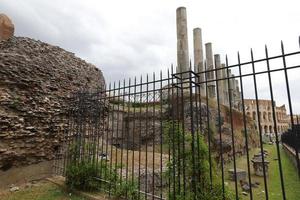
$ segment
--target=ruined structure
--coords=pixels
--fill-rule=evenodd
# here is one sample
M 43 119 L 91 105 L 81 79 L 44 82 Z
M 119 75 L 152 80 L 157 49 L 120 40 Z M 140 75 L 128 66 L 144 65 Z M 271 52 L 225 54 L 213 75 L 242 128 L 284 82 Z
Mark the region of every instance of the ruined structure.
M 227 71 L 225 64 L 221 64 L 222 71 L 221 76 L 221 77 L 225 79 L 224 80 L 220 80 L 219 85 L 220 83 L 220 87 L 219 94 L 223 96 L 223 97 L 219 99 L 223 100 L 221 102 L 221 104 L 226 105 L 230 104 L 229 103 L 229 95 L 228 84 L 228 80 L 224 78 L 227 78 Z
M 104 78 L 101 71 L 93 65 L 58 47 L 28 38 L 20 37 L 13 37 L 8 40 L 0 41 L 0 172 L 7 170 L 14 166 L 23 166 L 53 159 L 55 155 L 54 153 L 61 144 L 62 135 L 65 125 L 61 120 L 66 114 L 65 106 L 71 93 L 81 89 L 91 89 L 95 90 L 103 88 L 105 84 Z
M 212 43 L 205 43 L 205 60 L 203 52 L 202 29 L 198 28 L 193 29 L 194 65 L 193 71 L 198 74 L 198 77 L 195 77 L 196 81 L 200 84 L 200 92 L 201 96 L 207 96 L 211 99 L 216 100 L 217 96 L 219 96 L 220 104 L 228 106 L 232 105 L 231 106 L 239 111 L 241 108 L 241 96 L 239 86 L 239 82 L 234 78 L 234 74 L 232 74 L 230 69 L 227 70 L 224 64 L 221 63 L 221 57 L 219 54 L 213 55 Z M 186 8 L 180 7 L 176 10 L 177 30 L 177 73 L 184 72 L 189 70 L 189 61 L 188 38 L 187 23 Z M 216 85 L 218 82 L 218 95 L 216 89 Z M 186 72 L 184 76 L 189 76 Z M 227 77 L 230 77 L 229 82 L 227 78 Z
M 14 25 L 10 19 L 9 17 L 4 14 L 0 14 L 0 41 L 2 40 L 6 40 L 10 38 L 14 35 Z
M 275 131 L 273 116 L 272 111 L 272 104 L 271 100 L 258 100 L 259 110 L 260 121 L 261 129 L 263 134 L 269 134 L 269 133 L 273 134 Z M 289 124 L 290 120 L 288 114 L 287 116 L 285 105 L 281 105 L 283 106 L 275 106 L 277 130 L 278 133 L 282 133 L 286 131 L 289 127 Z M 258 115 L 257 111 L 256 100 L 254 99 L 246 99 L 244 100 L 245 106 L 245 108 L 247 116 L 251 117 L 256 123 L 256 127 L 258 127 Z
M 208 82 L 207 85 L 208 85 L 207 88 L 208 88 L 207 95 L 209 98 L 216 98 L 216 93 L 215 89 L 216 89 L 215 85 L 215 81 L 212 80 L 215 80 L 215 71 L 211 71 L 215 69 L 214 62 L 213 58 L 212 45 L 211 43 L 207 43 L 205 44 L 206 58 L 206 71 L 210 71 L 208 72 L 206 72 L 206 80 L 211 82 Z
M 205 74 L 203 53 L 202 36 L 202 32 L 200 28 L 196 28 L 193 30 L 194 52 L 194 70 L 199 76 L 198 80 L 197 81 L 198 83 L 202 83 L 205 82 Z M 205 84 L 200 84 L 200 95 L 202 96 L 206 96 L 206 91 Z
M 186 8 L 184 7 L 178 7 L 176 11 L 177 34 L 177 72 L 183 72 L 188 71 L 189 67 L 189 59 L 188 42 L 187 25 L 187 21 Z

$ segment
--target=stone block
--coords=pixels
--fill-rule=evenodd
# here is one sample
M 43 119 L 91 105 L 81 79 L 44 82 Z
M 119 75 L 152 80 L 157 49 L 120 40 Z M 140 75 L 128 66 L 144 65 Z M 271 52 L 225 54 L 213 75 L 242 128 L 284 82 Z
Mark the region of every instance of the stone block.
M 229 175 L 229 179 L 233 181 L 237 180 L 238 181 L 242 181 L 240 180 L 244 181 L 246 180 L 247 174 L 245 170 L 241 169 L 238 169 L 237 167 L 236 171 L 233 169 L 229 169 L 228 171 Z

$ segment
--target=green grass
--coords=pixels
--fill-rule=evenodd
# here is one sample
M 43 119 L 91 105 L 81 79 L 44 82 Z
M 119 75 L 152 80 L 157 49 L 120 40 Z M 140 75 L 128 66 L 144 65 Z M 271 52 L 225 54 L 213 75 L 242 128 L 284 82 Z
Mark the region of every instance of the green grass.
M 20 191 L 14 192 L 7 192 L 3 194 L 0 194 L 0 199 L 3 200 L 85 200 L 85 198 L 79 197 L 73 194 L 70 195 L 62 190 L 57 186 L 51 183 L 45 182 L 47 183 L 43 183 L 40 185 L 25 189 L 21 189 Z
M 274 200 L 279 200 L 283 199 L 282 195 L 282 191 L 280 177 L 279 169 L 278 160 L 273 160 L 277 158 L 277 151 L 275 145 L 265 145 L 264 149 L 268 151 L 269 154 L 266 160 L 270 161 L 269 168 L 269 174 L 267 177 L 267 184 L 269 199 Z M 300 180 L 297 175 L 297 170 L 296 168 L 283 150 L 280 145 L 280 153 L 281 157 L 284 180 L 284 184 L 286 196 L 287 200 L 296 200 L 300 199 Z M 253 170 L 251 161 L 250 161 L 251 173 L 251 181 L 253 182 L 258 181 L 260 184 L 258 188 L 253 188 L 253 198 L 258 200 L 265 199 L 265 190 L 264 181 L 263 177 L 259 177 L 255 175 Z M 237 168 L 243 169 L 247 171 L 247 162 L 246 155 L 236 159 Z M 235 185 L 233 181 L 228 180 L 228 176 L 227 172 L 229 168 L 233 168 L 233 162 L 225 165 L 225 177 L 226 181 L 231 189 L 235 191 Z M 239 195 L 240 199 L 250 199 L 250 194 L 247 196 L 242 195 L 242 190 L 238 182 L 238 187 Z M 254 154 L 260 151 L 258 148 L 250 151 L 250 160 Z

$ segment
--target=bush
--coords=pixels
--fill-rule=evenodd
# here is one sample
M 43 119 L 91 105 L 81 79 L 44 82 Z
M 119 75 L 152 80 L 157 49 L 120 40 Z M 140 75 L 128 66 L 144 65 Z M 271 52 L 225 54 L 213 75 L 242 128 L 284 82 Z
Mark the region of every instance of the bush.
M 166 123 L 164 127 L 164 141 L 170 145 L 170 149 L 173 150 L 171 160 L 168 164 L 168 170 L 165 174 L 166 178 L 171 180 L 170 183 L 171 188 L 175 188 L 175 191 L 171 190 L 167 199 L 174 199 L 179 200 L 183 199 L 190 200 L 194 199 L 205 200 L 219 200 L 224 199 L 228 200 L 231 199 L 227 191 L 223 196 L 222 186 L 216 183 L 210 184 L 210 169 L 208 148 L 201 134 L 195 134 L 193 139 L 192 134 L 183 130 L 181 126 L 178 122 L 171 121 Z M 214 175 L 213 180 L 217 180 L 215 165 L 212 161 L 211 166 L 213 171 L 212 174 Z M 180 187 L 178 182 L 185 182 L 186 186 L 185 191 L 182 185 Z M 183 171 L 185 171 L 185 179 L 183 176 Z
M 130 182 L 120 182 L 118 183 L 116 188 L 113 194 L 116 198 L 121 198 L 126 196 L 127 194 L 127 199 L 132 200 L 137 200 L 139 199 L 139 195 L 138 186 L 136 182 L 132 182 L 128 181 Z M 140 198 L 140 200 L 142 199 L 144 198 Z
M 122 182 L 119 175 L 116 170 L 122 166 L 116 166 L 115 168 L 105 161 L 101 160 L 97 161 L 96 156 L 95 145 L 91 143 L 87 143 L 81 146 L 79 143 L 75 143 L 70 146 L 68 151 L 69 159 L 67 164 L 66 173 L 66 184 L 70 190 L 75 189 L 85 191 L 98 191 L 102 190 L 106 191 L 110 189 L 112 196 L 121 199 L 127 195 L 127 199 L 132 200 L 138 200 L 138 186 L 135 180 L 127 182 Z M 91 154 L 89 153 L 94 152 Z
M 106 162 L 107 161 L 99 160 L 97 163 L 96 154 L 97 156 L 96 149 L 96 145 L 93 143 L 87 143 L 83 144 L 76 142 L 68 147 L 68 160 L 66 170 L 66 185 L 71 189 L 76 189 L 86 191 L 95 191 L 105 187 L 106 189 L 110 185 L 106 182 L 102 183 L 99 179 L 105 179 L 109 182 L 114 183 L 118 178 L 115 168 L 110 168 Z
M 71 189 L 77 189 L 87 191 L 91 191 L 98 190 L 101 183 L 94 178 L 97 177 L 98 172 L 97 167 L 94 163 L 87 161 L 82 161 L 77 163 L 73 162 L 71 163 L 67 166 L 66 175 L 66 185 Z

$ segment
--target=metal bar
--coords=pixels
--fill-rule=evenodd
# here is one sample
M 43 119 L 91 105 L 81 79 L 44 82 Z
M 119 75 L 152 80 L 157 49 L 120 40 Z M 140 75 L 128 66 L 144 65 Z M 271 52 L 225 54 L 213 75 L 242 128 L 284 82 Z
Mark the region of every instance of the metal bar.
M 120 172 L 120 181 L 122 184 L 123 178 L 123 161 L 124 145 L 124 139 L 125 123 L 124 121 L 125 117 L 125 112 L 126 114 L 125 107 L 125 96 L 126 92 L 125 88 L 126 82 L 124 78 L 123 83 L 123 95 L 124 93 L 122 100 L 122 114 L 123 112 L 122 118 L 122 122 L 121 139 L 121 147 L 120 145 L 121 151 L 121 156 L 120 160 L 121 158 L 120 169 L 121 167 Z
M 145 158 L 145 199 L 147 199 L 147 194 L 146 194 L 148 190 L 148 141 L 146 140 L 145 151 L 145 155 L 146 153 Z M 148 133 L 148 113 L 149 109 L 148 111 L 149 95 L 148 97 L 149 86 L 148 81 L 149 83 L 149 77 L 147 73 L 146 80 L 147 81 L 146 88 L 147 93 L 146 100 L 146 137 L 147 139 Z
M 217 80 L 216 89 L 217 97 L 217 101 L 218 119 L 218 129 L 219 133 L 220 147 L 219 146 L 220 150 L 221 166 L 221 170 L 222 188 L 222 196 L 223 200 L 225 200 L 225 186 L 224 171 L 223 154 L 222 132 L 221 121 L 221 113 L 220 109 L 221 109 L 220 105 L 220 101 L 219 84 Z M 216 78 L 218 81 L 218 73 L 216 73 Z M 215 60 L 215 67 L 216 65 L 216 58 Z
M 110 171 L 110 176 L 112 176 L 112 172 L 113 158 L 113 146 L 112 142 L 114 134 L 114 105 L 112 105 L 112 110 L 111 115 L 112 113 L 111 127 L 112 131 L 111 132 L 111 145 L 110 152 L 111 156 L 110 163 L 110 168 L 109 173 Z M 109 197 L 111 197 L 111 194 L 112 184 L 109 184 Z M 113 90 L 113 102 L 115 99 L 115 90 Z M 113 87 L 115 88 L 115 83 L 114 81 Z M 111 84 L 109 86 L 111 89 Z M 109 107 L 111 106 L 109 105 L 108 105 Z M 115 176 L 114 178 L 116 178 Z M 109 93 L 110 95 L 110 92 Z M 110 102 L 109 103 L 110 105 Z
M 171 120 L 172 126 L 172 154 L 173 174 L 173 200 L 176 200 L 176 167 L 175 160 L 176 156 L 175 139 L 175 119 L 175 114 L 174 107 L 175 109 L 174 102 L 175 104 L 174 95 L 174 80 L 173 75 L 171 79 L 172 85 L 171 91 L 172 97 L 171 95 L 172 107 L 172 122 Z M 171 67 L 171 76 L 173 73 L 173 64 Z M 177 93 L 178 95 L 178 90 Z M 176 89 L 177 91 L 177 88 Z
M 261 121 L 260 122 L 261 116 L 259 107 L 258 96 L 257 85 L 255 71 L 255 66 L 253 61 L 252 64 L 252 69 L 253 73 L 254 87 L 255 93 L 256 105 L 258 117 L 259 137 L 260 135 L 260 147 L 261 155 L 264 155 L 263 144 L 262 138 Z M 267 180 L 266 178 L 265 167 L 263 167 L 263 173 L 265 192 L 265 197 L 267 200 L 269 199 L 268 194 Z M 251 60 L 254 60 L 253 52 L 251 48 Z M 265 161 L 264 160 L 264 156 L 262 156 L 262 161 L 264 166 Z
M 132 153 L 132 180 L 131 180 L 133 185 L 134 182 L 135 174 L 134 168 L 135 160 L 135 133 L 136 125 L 135 127 L 136 123 L 135 124 L 136 120 L 136 107 L 137 106 L 133 106 L 133 116 L 134 120 L 133 120 L 132 137 L 132 142 L 133 146 Z M 136 90 L 136 86 L 137 82 L 136 81 L 136 76 L 134 79 L 134 97 L 133 104 L 135 105 L 136 103 L 136 94 L 135 96 Z M 130 134 L 129 132 L 128 134 Z
M 229 104 L 230 122 L 231 131 L 232 147 L 233 155 L 234 173 L 236 177 L 236 168 L 235 147 L 235 143 L 234 134 L 233 125 L 232 108 L 232 96 L 230 94 L 231 91 L 229 90 L 232 90 L 230 82 L 229 69 L 230 68 L 227 68 L 227 75 L 228 79 L 227 79 L 229 98 Z M 239 198 L 238 193 L 237 178 L 235 178 L 235 194 L 236 200 L 240 199 Z M 226 66 L 228 67 L 228 59 L 226 54 Z
M 128 127 L 124 126 L 124 130 L 126 131 L 126 161 L 126 176 L 125 181 L 127 185 L 128 183 L 128 171 L 129 155 L 129 146 L 130 130 L 130 123 L 128 119 Z M 130 114 L 131 109 L 130 111 L 131 104 L 130 106 L 131 85 L 131 78 L 129 78 L 129 86 L 130 86 L 128 90 L 128 101 L 127 105 L 128 111 L 127 111 L 128 113 L 127 115 L 130 119 L 131 112 Z M 127 200 L 128 197 L 128 192 L 126 189 L 126 194 L 125 196 Z M 122 147 L 123 148 L 124 148 L 123 144 Z M 125 121 L 124 125 L 126 123 Z M 134 118 L 133 120 L 135 120 Z
M 208 81 L 207 77 L 208 75 L 209 74 L 205 73 L 205 79 L 206 95 L 206 105 L 207 111 L 206 109 L 207 117 L 207 131 L 208 143 L 209 159 L 209 170 L 210 184 L 210 188 L 212 188 L 213 181 L 212 178 L 212 167 L 211 150 L 211 138 L 210 121 L 209 101 L 208 92 Z M 206 71 L 207 69 L 207 63 L 205 61 L 204 65 Z
M 155 139 L 156 135 L 155 126 L 155 104 L 153 104 L 152 107 L 153 111 L 152 109 L 152 120 L 153 126 L 152 124 L 153 132 L 152 144 L 153 146 L 152 152 L 153 150 L 152 161 L 153 162 L 152 169 L 152 195 L 156 194 L 155 193 L 155 183 L 154 185 L 155 181 Z M 155 73 L 153 73 L 153 102 L 155 102 Z M 153 195 L 153 200 L 154 200 L 154 196 Z
M 185 164 L 186 166 L 185 157 L 185 113 L 185 100 L 183 86 L 183 82 L 181 81 L 183 78 L 183 74 L 180 74 L 180 80 L 176 80 L 180 82 L 180 88 L 177 88 L 177 99 L 178 101 L 179 97 L 178 89 L 180 89 L 181 107 L 181 121 L 182 127 L 177 127 L 179 132 L 181 131 L 180 129 L 182 128 L 183 133 L 182 134 L 182 138 L 180 138 L 180 134 L 178 134 L 178 163 L 179 163 L 178 167 L 179 171 L 178 169 L 179 177 L 178 175 L 179 182 L 179 184 L 182 180 L 183 185 L 183 197 L 185 200 L 186 188 L 186 179 Z M 178 119 L 178 123 L 179 121 L 180 123 L 180 118 L 179 114 L 180 112 L 178 107 L 179 105 L 177 102 Z M 181 170 L 182 172 L 182 179 L 181 181 Z M 179 188 L 180 193 L 181 195 L 181 188 Z M 181 161 L 182 159 L 182 163 L 181 165 Z M 178 124 L 178 126 L 179 126 L 179 122 Z M 179 143 L 183 142 L 182 143 L 182 144 Z M 182 149 L 182 154 L 181 152 Z
M 265 48 L 266 61 L 267 65 L 268 73 L 269 86 L 271 98 L 272 108 L 273 120 L 274 124 L 274 128 L 276 140 L 276 146 L 278 159 L 279 169 L 280 175 L 281 187 L 283 198 L 284 200 L 286 199 L 284 183 L 282 166 L 281 159 L 280 151 L 279 146 L 278 134 L 277 127 L 276 114 L 275 107 L 276 107 L 274 99 L 273 92 L 272 79 L 270 71 L 270 66 L 268 58 L 268 50 L 266 45 Z
M 200 94 L 200 85 L 196 85 L 195 89 L 195 93 L 194 97 L 195 101 L 195 111 L 194 113 L 194 108 L 192 111 L 193 116 L 194 114 L 195 113 L 196 123 L 196 137 L 197 143 L 196 141 L 197 154 L 196 163 L 199 163 L 200 157 L 200 138 L 199 136 L 200 132 L 199 121 L 201 121 L 201 103 L 200 104 L 200 113 L 199 110 L 198 103 L 200 101 L 201 102 L 201 97 L 199 93 L 198 95 L 198 91 Z M 194 178 L 197 178 L 196 183 L 198 183 L 199 182 L 201 177 L 200 173 L 200 169 L 198 167 L 197 176 Z M 196 77 L 195 79 L 197 80 L 200 79 Z M 199 113 L 200 115 L 200 120 L 199 117 Z M 199 101 L 198 100 L 198 96 L 199 97 Z M 194 126 L 193 123 L 192 126 Z
M 105 124 L 105 120 L 104 111 L 105 110 L 101 109 L 101 103 L 102 103 L 100 99 L 99 98 L 99 94 L 100 96 L 101 92 L 106 91 L 106 88 L 104 88 L 104 90 L 97 92 L 96 106 L 99 106 L 94 114 L 96 114 L 98 117 L 97 112 L 99 112 L 100 116 L 99 115 L 99 120 L 95 119 L 95 123 L 99 122 L 99 126 L 100 130 L 98 129 L 96 129 L 96 133 L 95 133 L 97 138 L 102 138 L 101 145 L 101 162 L 100 177 L 102 177 L 103 175 L 103 161 L 104 139 L 105 135 L 103 131 Z M 94 151 L 94 156 L 96 156 L 97 162 L 98 163 L 99 156 L 99 152 L 97 150 L 95 153 Z M 105 168 L 106 169 L 107 166 L 107 158 L 104 162 L 104 166 Z M 101 115 L 103 115 L 102 119 L 102 123 L 103 123 L 101 126 Z M 106 175 L 106 170 L 105 171 L 104 169 L 104 176 L 107 176 Z M 107 151 L 105 151 L 106 158 L 108 157 L 107 156 Z M 101 184 L 100 182 L 100 186 L 101 188 Z M 100 133 L 101 135 L 98 134 Z M 104 87 L 106 87 L 105 85 Z M 105 105 L 105 102 L 104 103 Z M 107 145 L 107 142 L 106 143 Z
M 140 192 L 141 188 L 141 178 L 140 180 L 141 172 L 141 144 L 142 130 L 142 126 L 141 117 L 142 113 L 142 109 L 140 106 L 139 113 L 139 120 L 140 118 L 139 123 L 140 121 L 139 126 L 140 126 L 139 139 L 139 154 L 138 165 L 139 163 L 138 170 L 138 188 Z M 140 84 L 140 95 L 141 93 L 142 91 L 142 84 Z M 142 96 L 141 94 L 140 96 L 140 102 L 142 102 Z M 142 83 L 142 75 L 140 78 L 140 83 Z M 138 193 L 138 199 L 140 199 L 140 193 Z
M 286 84 L 288 100 L 290 115 L 291 116 L 292 132 L 295 133 L 295 127 L 293 110 L 292 106 L 290 90 L 288 74 L 287 69 L 288 69 L 286 65 L 286 56 L 283 43 L 281 40 L 281 48 L 283 63 L 284 67 L 284 71 Z M 300 161 L 298 148 L 294 148 L 296 153 L 296 157 L 298 172 L 298 176 L 300 180 Z M 299 38 L 299 46 L 300 44 L 300 36 Z M 297 141 L 297 137 L 295 138 L 296 140 L 294 141 Z
M 252 200 L 253 198 L 252 184 L 251 179 L 250 161 L 249 151 L 248 136 L 247 124 L 245 107 L 244 98 L 243 82 L 242 75 L 241 65 L 240 65 L 239 66 L 240 83 L 241 95 L 242 110 L 243 116 L 243 122 L 245 138 L 246 154 L 247 160 L 247 164 L 248 178 L 250 190 L 250 199 Z M 240 64 L 240 59 L 240 55 L 238 51 L 238 63 Z
M 196 175 L 196 171 L 195 166 L 196 168 L 195 157 L 195 132 L 193 122 L 194 124 L 193 103 L 193 92 L 192 85 L 190 85 L 190 90 L 189 99 L 190 103 L 191 121 L 191 126 L 192 142 L 191 146 L 192 150 L 192 158 L 193 170 L 192 175 L 193 173 L 192 180 L 192 185 L 194 196 L 193 194 L 193 199 L 196 200 L 196 193 L 197 195 L 196 188 L 196 179 L 195 181 Z M 192 78 L 190 73 L 189 79 L 190 77 L 190 82 L 192 82 Z M 185 141 L 183 141 L 183 146 L 185 146 Z M 184 162 L 183 168 L 185 168 L 185 164 Z M 185 182 L 185 176 L 184 178 L 184 184 Z M 187 188 L 184 188 L 184 192 L 185 190 Z M 182 134 L 185 135 L 185 134 L 186 133 Z M 185 153 L 182 154 L 185 155 Z M 185 158 L 184 159 L 185 161 Z
M 106 124 L 107 129 L 103 129 L 106 131 L 106 146 L 105 144 L 106 157 L 106 159 L 108 155 L 108 151 L 109 135 L 109 126 L 110 114 L 110 110 L 109 101 L 111 97 L 110 95 L 111 95 L 109 91 L 108 93 L 108 98 L 105 99 L 104 104 L 105 106 L 106 104 L 108 108 L 107 113 L 107 126 Z M 111 161 L 112 159 L 112 154 L 110 154 L 110 156 L 109 160 L 106 160 L 106 163 L 105 168 L 109 167 L 107 166 L 107 162 Z M 107 170 L 105 170 L 104 179 L 108 179 L 107 178 L 108 173 Z M 106 93 L 106 89 L 104 92 L 104 97 Z M 111 88 L 111 84 L 109 84 L 109 88 Z M 111 173 L 110 170 L 109 173 Z M 104 125 L 105 127 L 105 124 Z
M 170 94 L 170 72 L 168 68 L 167 72 L 168 82 L 168 86 L 167 88 L 168 92 L 168 96 L 167 100 L 168 104 L 168 111 L 170 111 L 172 100 Z M 168 142 L 167 140 L 168 144 L 168 163 L 171 163 L 171 135 L 169 129 L 168 131 Z M 171 172 L 168 168 L 168 195 L 166 196 L 170 197 L 171 191 Z M 167 116 L 168 121 L 166 122 L 169 122 L 170 114 L 172 117 L 172 114 L 170 113 L 168 113 L 168 118 Z M 167 130 L 169 127 L 169 125 L 170 124 L 165 125 L 168 126 L 168 127 L 166 127 Z M 173 114 L 173 111 L 172 112 Z
M 162 111 L 163 107 L 163 97 L 162 99 L 163 94 L 162 71 L 160 71 L 160 199 L 164 198 L 163 197 L 163 165 L 163 161 L 162 157 L 163 153 L 163 121 L 163 115 Z

